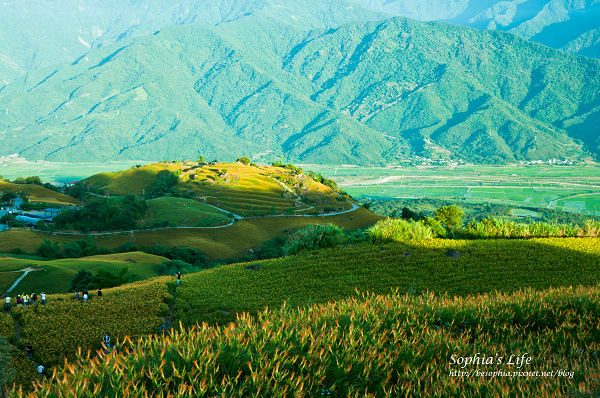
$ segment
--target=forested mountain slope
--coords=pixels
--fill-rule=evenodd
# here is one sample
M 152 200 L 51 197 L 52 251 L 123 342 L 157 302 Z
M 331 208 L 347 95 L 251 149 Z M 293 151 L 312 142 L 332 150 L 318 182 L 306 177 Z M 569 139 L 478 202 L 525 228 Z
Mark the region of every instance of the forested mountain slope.
M 483 29 L 500 30 L 516 34 L 526 39 L 568 52 L 596 58 L 600 58 L 600 0 L 514 0 L 510 1 L 490 0 L 434 0 L 425 2 L 418 0 L 356 0 L 367 8 L 425 21 L 436 20 Z
M 424 23 L 399 17 L 383 21 L 347 24 L 337 29 L 312 29 L 275 15 L 271 9 L 214 28 L 190 24 L 168 28 L 151 36 L 129 39 L 91 52 L 69 65 L 32 72 L 0 91 L 0 154 L 17 153 L 30 159 L 69 161 L 120 159 L 169 159 L 203 155 L 224 160 L 271 151 L 295 161 L 318 163 L 382 163 L 415 153 L 427 156 L 443 155 L 490 163 L 598 154 L 598 127 L 600 123 L 600 61 L 570 55 L 496 31 L 483 31 L 437 22 Z

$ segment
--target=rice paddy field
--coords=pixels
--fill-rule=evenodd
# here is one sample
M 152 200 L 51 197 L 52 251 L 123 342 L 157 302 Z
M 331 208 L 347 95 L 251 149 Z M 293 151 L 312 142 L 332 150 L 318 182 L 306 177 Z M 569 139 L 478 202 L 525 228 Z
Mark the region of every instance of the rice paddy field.
M 378 168 L 305 166 L 313 169 L 334 180 L 351 195 L 360 199 L 426 198 L 460 200 L 471 202 L 489 202 L 520 207 L 556 209 L 583 214 L 600 216 L 600 168 L 596 165 L 575 166 L 557 165 L 515 165 L 511 166 L 469 166 L 441 167 L 428 166 L 399 168 L 401 167 Z

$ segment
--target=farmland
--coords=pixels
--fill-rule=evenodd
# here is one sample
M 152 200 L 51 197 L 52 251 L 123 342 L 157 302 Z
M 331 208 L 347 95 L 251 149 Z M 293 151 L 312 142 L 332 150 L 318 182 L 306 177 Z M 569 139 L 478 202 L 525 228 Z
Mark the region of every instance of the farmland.
M 52 367 L 63 363 L 63 357 L 76 362 L 76 346 L 81 346 L 84 362 L 87 350 L 99 349 L 101 336 L 107 331 L 122 343 L 126 334 L 135 339 L 153 333 L 167 320 L 170 306 L 174 309 L 172 321 L 190 325 L 206 322 L 200 331 L 189 330 L 155 339 L 144 338 L 139 344 L 154 344 L 159 354 L 163 343 L 187 345 L 204 335 L 203 346 L 221 348 L 221 353 L 212 352 L 211 361 L 186 355 L 187 348 L 164 353 L 177 364 L 173 374 L 187 374 L 195 359 L 203 364 L 220 363 L 219 369 L 234 378 L 238 371 L 235 358 L 226 353 L 245 352 L 253 370 L 259 363 L 269 375 L 271 361 L 264 362 L 244 347 L 256 338 L 272 348 L 261 352 L 287 352 L 290 347 L 281 344 L 302 334 L 303 327 L 313 330 L 309 341 L 316 346 L 310 353 L 336 346 L 335 356 L 351 361 L 343 366 L 306 357 L 326 368 L 326 383 L 319 384 L 308 376 L 318 370 L 298 364 L 283 367 L 294 372 L 311 388 L 342 389 L 354 388 L 350 381 L 332 383 L 343 369 L 363 369 L 362 352 L 350 351 L 350 342 L 361 338 L 361 329 L 373 331 L 364 335 L 369 342 L 364 349 L 374 354 L 370 344 L 400 335 L 405 343 L 401 356 L 411 364 L 406 372 L 394 362 L 387 363 L 383 352 L 374 356 L 383 369 L 389 367 L 398 373 L 386 388 L 410 383 L 416 397 L 436 385 L 473 392 L 470 396 L 483 396 L 491 389 L 511 388 L 529 393 L 560 390 L 561 394 L 573 389 L 589 391 L 595 379 L 592 370 L 598 367 L 598 358 L 591 355 L 600 348 L 591 337 L 597 332 L 597 311 L 600 261 L 598 238 L 555 238 L 551 239 L 464 241 L 438 240 L 382 245 L 365 244 L 308 252 L 292 257 L 256 262 L 260 267 L 248 269 L 248 264 L 233 264 L 184 276 L 182 285 L 175 289 L 172 277 L 162 277 L 106 290 L 104 298 L 80 304 L 65 295 L 49 295 L 47 308 L 12 310 L 21 320 L 23 338 L 33 341 L 36 359 Z M 459 385 L 448 375 L 450 355 L 460 353 L 467 355 L 488 351 L 499 346 L 501 356 L 528 352 L 536 361 L 534 371 L 543 366 L 559 366 L 574 372 L 574 379 L 554 379 L 532 384 L 518 378 L 491 384 L 469 378 Z M 376 381 L 369 383 L 358 374 L 351 378 L 374 393 L 386 385 L 374 366 L 369 372 Z M 201 370 L 199 381 L 205 378 L 219 383 L 225 375 L 215 368 Z M 120 362 L 114 369 L 139 369 L 143 363 Z M 125 357 L 112 356 L 106 363 L 114 367 L 114 360 L 141 360 L 136 355 Z M 77 376 L 66 367 L 64 376 L 74 384 Z M 64 378 L 60 369 L 52 383 L 58 388 Z M 97 371 L 105 365 L 97 364 L 94 370 L 77 365 L 78 372 Z M 288 358 L 311 354 L 289 351 L 281 360 Z M 450 258 L 445 254 L 450 249 L 461 253 L 460 258 Z M 425 385 L 417 383 L 421 369 L 427 376 Z M 311 326 L 327 332 L 320 341 Z M 240 382 L 263 380 L 247 374 Z M 237 320 L 237 324 L 218 329 L 213 327 Z M 575 321 L 580 325 L 576 334 L 570 325 Z M 105 392 L 109 396 L 127 396 L 121 389 L 121 394 Z M 395 333 L 383 325 L 400 327 Z M 360 297 L 356 292 L 380 295 Z M 555 335 L 565 335 L 566 340 L 556 340 Z M 155 353 L 149 345 L 144 353 Z M 252 315 L 237 318 L 243 311 Z M 266 306 L 272 311 L 261 315 Z M 239 390 L 228 390 L 233 397 Z M 557 289 L 561 286 L 584 286 Z M 474 338 L 477 344 L 467 344 Z M 87 380 L 96 380 L 97 374 Z
M 332 167 L 307 166 L 334 180 L 351 195 L 361 199 L 427 198 L 459 200 L 470 202 L 490 202 L 518 207 L 555 209 L 584 214 L 600 216 L 600 167 L 592 165 L 582 166 L 542 165 L 515 165 L 511 166 L 468 166 L 446 167 L 423 166 L 402 168 L 398 167 L 388 168 Z

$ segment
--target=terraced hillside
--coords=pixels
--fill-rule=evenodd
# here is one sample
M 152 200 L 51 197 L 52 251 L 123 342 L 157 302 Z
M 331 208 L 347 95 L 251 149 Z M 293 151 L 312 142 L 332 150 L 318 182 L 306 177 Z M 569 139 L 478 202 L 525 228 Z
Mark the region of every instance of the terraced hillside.
M 219 163 L 212 165 L 202 165 L 196 162 L 162 162 L 113 173 L 101 173 L 88 178 L 82 182 L 104 194 L 123 195 L 131 194 L 151 196 L 156 186 L 161 171 L 167 171 L 178 175 L 178 182 L 174 189 L 190 198 L 203 202 L 240 216 L 276 215 L 286 211 L 292 211 L 296 214 L 315 215 L 321 213 L 327 208 L 338 211 L 350 210 L 352 206 L 350 202 L 336 193 L 328 186 L 316 182 L 303 174 L 280 167 L 262 166 L 246 166 L 240 163 Z
M 559 391 L 564 394 L 569 390 L 590 391 L 599 359 L 591 354 L 599 348 L 591 336 L 598 334 L 597 313 L 600 254 L 597 238 L 460 241 L 440 240 L 381 245 L 365 244 L 304 253 L 297 256 L 248 264 L 234 264 L 184 276 L 180 287 L 175 288 L 174 277 L 160 278 L 107 290 L 103 300 L 95 299 L 86 304 L 74 302 L 64 295 L 50 295 L 48 306 L 35 311 L 11 309 L 21 319 L 23 337 L 34 342 L 34 359 L 55 367 L 63 363 L 63 357 L 76 360 L 74 345 L 81 345 L 83 353 L 100 348 L 100 337 L 107 331 L 122 342 L 126 334 L 135 337 L 157 332 L 160 325 L 180 320 L 186 325 L 204 321 L 203 334 L 213 336 L 208 326 L 233 321 L 240 312 L 260 317 L 257 324 L 270 330 L 266 341 L 281 341 L 279 331 L 265 327 L 267 318 L 279 325 L 288 325 L 296 307 L 329 302 L 336 308 L 350 308 L 342 301 L 356 296 L 356 291 L 387 295 L 398 291 L 385 308 L 396 308 L 393 303 L 407 303 L 400 322 L 384 321 L 383 325 L 401 325 L 403 340 L 412 342 L 402 346 L 415 348 L 406 358 L 411 372 L 400 371 L 398 365 L 386 365 L 399 373 L 390 386 L 399 383 L 419 394 L 428 389 L 453 388 L 452 378 L 448 377 L 450 355 L 460 352 L 468 355 L 502 345 L 502 354 L 521 354 L 516 346 L 523 347 L 536 360 L 535 365 L 566 366 L 575 373 L 572 379 L 560 378 L 532 384 L 521 378 L 506 378 L 507 382 L 483 383 L 481 378 L 466 379 L 460 388 L 482 397 L 494 389 L 515 388 L 527 392 Z M 337 321 L 341 329 L 330 333 L 357 331 L 359 337 L 378 340 L 377 327 L 366 329 L 366 320 L 354 324 L 360 311 L 354 310 L 323 318 L 317 327 L 325 331 Z M 237 347 L 213 353 L 211 358 L 224 366 L 235 363 L 227 352 L 240 352 Z M 284 329 L 293 332 L 309 325 L 309 314 L 320 313 L 314 308 L 298 314 L 299 323 Z M 500 295 L 528 288 L 539 291 L 559 286 L 586 286 L 590 288 Z M 168 357 L 180 366 L 188 366 L 185 351 L 169 351 Z M 458 296 L 453 299 L 418 298 L 427 291 L 440 295 Z M 368 391 L 377 390 L 385 380 L 376 377 L 372 383 L 365 381 Z M 199 377 L 225 377 L 223 373 L 206 369 Z M 213 333 L 229 335 L 237 330 L 234 324 Z M 425 344 L 432 339 L 446 342 L 446 349 Z M 556 339 L 555 334 L 568 336 L 568 347 Z M 270 315 L 259 315 L 266 306 L 276 310 Z M 333 388 L 352 388 L 351 380 Z M 143 340 L 162 345 L 160 337 Z M 429 384 L 415 384 L 422 378 L 420 368 Z M 242 325 L 255 322 L 246 317 L 239 321 Z M 574 333 L 573 322 L 577 322 L 582 333 Z M 445 254 L 453 249 L 461 255 L 450 257 Z M 173 345 L 175 336 L 161 337 Z M 12 333 L 8 323 L 3 327 L 8 335 Z M 169 314 L 169 307 L 174 305 L 173 318 Z M 234 378 L 239 365 L 232 365 Z M 352 366 L 362 366 L 356 357 Z M 332 388 L 330 382 L 318 388 Z M 251 369 L 259 364 L 251 359 Z M 370 315 L 388 313 L 373 311 Z M 361 334 L 361 329 L 374 332 Z M 423 350 L 426 345 L 434 351 Z M 241 382 L 252 378 L 243 376 Z

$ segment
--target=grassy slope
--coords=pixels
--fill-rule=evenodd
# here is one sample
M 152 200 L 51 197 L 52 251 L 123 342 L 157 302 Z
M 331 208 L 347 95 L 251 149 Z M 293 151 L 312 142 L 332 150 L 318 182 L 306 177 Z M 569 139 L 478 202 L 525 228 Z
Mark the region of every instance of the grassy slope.
M 290 190 L 302 195 L 315 204 L 312 208 L 302 203 L 296 203 L 299 214 L 314 214 L 328 206 L 346 210 L 352 207 L 348 201 L 340 202 L 336 200 L 337 195 L 328 187 L 305 177 L 292 177 L 288 169 L 266 166 L 257 167 L 245 166 L 240 163 L 222 163 L 197 167 L 195 163 L 180 163 L 174 164 L 156 163 L 119 172 L 97 174 L 85 180 L 90 186 L 115 195 L 125 195 L 130 194 L 141 195 L 145 192 L 147 197 L 152 190 L 159 172 L 163 170 L 180 173 L 180 181 L 176 189 L 180 191 L 192 193 L 196 199 L 239 215 L 246 216 L 279 214 L 283 211 L 294 206 L 295 197 Z M 283 176 L 291 180 L 286 189 L 274 177 Z
M 19 284 L 12 293 L 13 297 L 23 291 L 28 293 L 32 291 L 39 292 L 44 291 L 48 293 L 64 293 L 68 291 L 71 279 L 80 269 L 85 269 L 94 273 L 103 268 L 116 274 L 124 267 L 128 267 L 128 275 L 135 275 L 134 280 L 148 279 L 157 276 L 155 265 L 167 260 L 166 258 L 139 252 L 94 256 L 76 259 L 65 259 L 41 262 L 37 261 L 6 258 L 0 262 L 0 271 L 20 269 L 27 267 L 39 268 L 42 270 L 29 273 Z M 14 273 L 15 277 L 13 281 L 22 274 Z
M 45 188 L 34 184 L 15 184 L 6 182 L 0 179 L 0 192 L 22 192 L 28 194 L 32 202 L 39 202 L 54 203 L 64 205 L 72 204 L 79 205 L 80 203 L 77 199 Z
M 574 285 L 595 286 L 600 280 L 600 247 L 596 238 L 577 239 L 552 239 L 461 241 L 433 240 L 408 244 L 364 245 L 305 253 L 298 256 L 259 262 L 261 268 L 254 271 L 244 269 L 248 264 L 235 264 L 184 276 L 181 287 L 177 289 L 175 316 L 186 324 L 204 321 L 211 323 L 233 321 L 236 313 L 245 311 L 255 314 L 267 307 L 277 309 L 286 301 L 290 308 L 356 296 L 356 290 L 387 294 L 397 289 L 401 293 L 417 294 L 426 290 L 451 296 L 465 296 L 498 291 L 508 293 L 527 287 L 539 290 L 551 287 Z M 74 359 L 74 347 L 81 344 L 84 350 L 99 348 L 99 337 L 107 327 L 113 338 L 157 332 L 164 306 L 167 281 L 174 282 L 174 277 L 164 277 L 106 290 L 106 296 L 111 297 L 110 302 L 101 302 L 95 299 L 86 306 L 72 302 L 69 295 L 49 295 L 49 308 L 40 308 L 36 311 L 24 311 L 23 326 L 24 337 L 32 340 L 40 351 L 39 358 L 50 364 L 60 364 L 64 356 Z M 464 254 L 460 259 L 450 259 L 443 253 L 455 248 Z
M 137 245 L 153 246 L 157 244 L 172 246 L 187 246 L 201 250 L 212 260 L 220 258 L 234 258 L 244 255 L 250 249 L 258 249 L 264 241 L 271 239 L 277 236 L 287 236 L 284 231 L 312 224 L 332 223 L 350 230 L 367 227 L 375 223 L 384 217 L 374 214 L 362 208 L 353 212 L 337 215 L 322 217 L 260 217 L 241 220 L 228 227 L 213 229 L 173 229 L 136 232 L 132 235 L 123 233 L 106 235 L 95 237 L 98 247 L 105 247 L 113 249 L 126 242 L 132 242 Z M 17 247 L 29 252 L 35 252 L 44 238 L 52 241 L 69 242 L 73 240 L 86 239 L 85 235 L 67 235 L 51 234 L 33 231 L 12 231 L 2 232 L 0 244 L 0 252 L 7 252 Z
M 166 222 L 171 226 L 204 227 L 222 225 L 229 223 L 232 220 L 223 212 L 206 205 L 190 199 L 170 197 L 163 197 L 154 199 L 148 201 L 148 214 L 137 222 L 140 227 L 151 226 L 155 223 L 161 223 Z
M 386 294 L 397 288 L 402 292 L 418 293 L 428 290 L 436 293 L 463 296 L 495 292 L 512 292 L 524 287 L 544 289 L 554 286 L 583 285 L 590 286 L 600 283 L 600 248 L 598 238 L 568 239 L 497 240 L 475 241 L 433 240 L 406 244 L 391 244 L 379 246 L 365 244 L 354 247 L 317 251 L 296 256 L 258 262 L 262 268 L 252 271 L 246 269 L 247 264 L 234 264 L 205 271 L 185 277 L 177 296 L 177 315 L 190 325 L 198 321 L 230 321 L 235 319 L 235 313 L 244 311 L 255 313 L 266 307 L 279 307 L 285 301 L 293 307 L 306 305 L 311 302 L 322 302 L 341 299 L 353 295 L 355 290 Z M 464 255 L 456 260 L 444 255 L 449 250 L 459 250 Z

